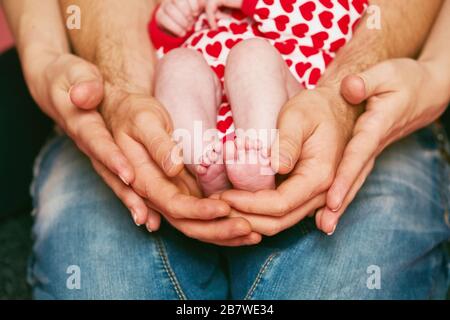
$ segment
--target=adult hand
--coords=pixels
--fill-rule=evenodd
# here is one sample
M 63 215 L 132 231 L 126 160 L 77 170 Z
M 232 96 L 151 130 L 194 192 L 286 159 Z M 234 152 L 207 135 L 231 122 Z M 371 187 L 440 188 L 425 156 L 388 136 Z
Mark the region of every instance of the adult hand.
M 102 117 L 96 110 L 103 98 L 104 90 L 102 76 L 96 67 L 88 62 L 71 54 L 61 54 L 40 48 L 25 54 L 22 58 L 22 63 L 27 82 L 32 95 L 43 111 L 53 119 L 56 123 L 76 144 L 80 150 L 88 156 L 98 173 L 104 176 L 107 171 L 110 177 L 118 177 L 125 182 L 132 182 L 134 178 L 134 169 L 114 141 L 105 124 Z M 118 184 L 115 179 L 107 179 L 106 181 L 129 209 L 147 213 L 147 208 L 143 199 L 129 187 L 122 182 Z M 156 230 L 159 225 L 160 215 L 150 210 L 147 216 Z
M 155 99 L 148 95 L 130 94 L 117 87 L 106 84 L 106 97 L 102 109 L 102 114 L 116 141 L 135 169 L 135 178 L 131 185 L 138 194 L 147 200 L 147 204 L 155 212 L 159 212 L 176 228 L 191 238 L 220 245 L 233 246 L 257 243 L 261 240 L 261 236 L 253 232 L 249 223 L 244 218 L 226 218 L 230 213 L 230 207 L 223 201 L 216 199 L 201 198 L 201 193 L 193 177 L 188 174 L 184 168 L 181 158 L 174 159 L 176 147 L 171 138 L 172 124 L 169 116 L 165 109 Z M 107 171 L 100 168 L 103 177 L 108 180 L 116 182 L 111 184 L 116 193 L 120 193 L 121 182 Z M 148 229 L 153 230 L 151 222 L 147 221 L 145 213 L 135 212 L 136 224 L 147 223 Z
M 439 69 L 439 64 L 408 59 L 394 59 L 379 64 L 364 72 L 346 77 L 343 81 L 341 91 L 346 100 L 353 104 L 358 104 L 366 100 L 367 104 L 366 111 L 358 120 L 354 129 L 353 136 L 346 148 L 342 161 L 339 166 L 335 179 L 327 195 L 327 207 L 317 214 L 316 219 L 318 227 L 326 232 L 334 228 L 337 224 L 340 217 L 355 196 L 372 169 L 376 158 L 387 146 L 417 130 L 428 125 L 435 120 L 444 112 L 449 100 L 449 95 L 444 72 Z
M 337 90 L 326 87 L 321 87 L 314 90 L 303 91 L 289 101 L 283 108 L 279 116 L 278 126 L 279 130 L 279 143 L 274 146 L 272 152 L 272 164 L 279 164 L 278 172 L 282 174 L 289 174 L 286 180 L 280 184 L 276 190 L 262 190 L 254 193 L 234 190 L 224 192 L 220 197 L 235 209 L 245 213 L 237 215 L 245 217 L 252 224 L 253 230 L 266 235 L 273 235 L 294 225 L 316 209 L 325 206 L 326 193 L 332 182 L 345 146 L 349 139 L 354 125 L 355 117 Z

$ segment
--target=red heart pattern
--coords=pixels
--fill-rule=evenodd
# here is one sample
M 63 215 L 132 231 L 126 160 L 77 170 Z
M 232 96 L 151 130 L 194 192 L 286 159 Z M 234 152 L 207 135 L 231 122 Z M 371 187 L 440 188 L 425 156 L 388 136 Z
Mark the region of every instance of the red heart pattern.
M 181 46 L 193 49 L 201 53 L 221 82 L 223 92 L 222 103 L 218 110 L 217 119 L 217 127 L 222 137 L 232 137 L 234 130 L 231 108 L 227 100 L 223 85 L 227 59 L 229 53 L 238 42 L 254 38 L 264 38 L 277 49 L 283 58 L 290 71 L 302 87 L 309 89 L 315 87 L 326 68 L 333 60 L 337 51 L 349 41 L 368 4 L 368 0 L 242 0 L 255 5 L 252 16 L 247 16 L 242 10 L 231 10 L 229 18 L 218 19 L 219 28 L 212 30 L 204 13 L 199 16 L 192 33 Z M 161 57 L 172 49 L 180 46 L 171 40 L 166 43 L 160 39 L 166 39 L 159 35 L 153 35 L 150 27 L 149 29 L 152 40 L 157 39 L 162 44 L 154 46 L 158 49 L 158 56 Z
M 347 35 L 349 31 L 349 27 L 350 19 L 349 15 L 345 15 L 338 21 L 338 25 L 341 31 L 344 35 Z
M 301 38 L 305 37 L 305 35 L 309 30 L 309 29 L 308 25 L 304 23 L 300 23 L 292 27 L 292 33 L 299 38 Z
M 286 30 L 286 26 L 288 22 L 289 23 L 290 20 L 288 16 L 284 15 L 280 15 L 274 19 L 277 29 L 281 32 Z
M 229 49 L 233 48 L 236 44 L 243 40 L 244 39 L 239 38 L 237 39 L 230 39 L 226 40 L 225 45 L 228 49 Z
M 316 4 L 312 1 L 308 1 L 299 7 L 300 12 L 302 16 L 305 20 L 309 21 L 313 19 L 313 13 L 316 9 Z
M 321 49 L 322 48 L 323 48 L 325 40 L 327 40 L 329 37 L 328 33 L 324 31 L 321 31 L 311 36 L 313 47 Z
M 217 58 L 219 57 L 222 50 L 222 45 L 219 41 L 216 42 L 212 44 L 208 44 L 205 49 L 206 49 L 207 54 L 215 58 Z
M 247 31 L 248 27 L 248 24 L 244 23 L 237 24 L 235 23 L 231 23 L 230 26 L 230 30 L 231 30 L 233 34 L 242 34 Z
M 298 1 L 294 0 L 280 0 L 281 7 L 282 7 L 285 12 L 289 13 L 293 12 L 294 8 L 294 4 Z
M 325 7 L 329 9 L 333 8 L 334 5 L 333 4 L 332 0 L 319 0 L 320 3 Z
M 275 42 L 274 47 L 283 55 L 288 55 L 292 53 L 295 50 L 297 42 L 295 39 L 291 39 L 283 42 Z
M 295 67 L 297 74 L 301 77 L 303 77 L 307 70 L 312 67 L 312 64 L 308 62 L 306 63 L 302 62 L 298 62 Z
M 332 27 L 333 23 L 332 21 L 334 17 L 333 13 L 332 13 L 328 11 L 325 11 L 321 13 L 320 12 L 319 17 L 320 21 L 323 27 L 329 29 Z

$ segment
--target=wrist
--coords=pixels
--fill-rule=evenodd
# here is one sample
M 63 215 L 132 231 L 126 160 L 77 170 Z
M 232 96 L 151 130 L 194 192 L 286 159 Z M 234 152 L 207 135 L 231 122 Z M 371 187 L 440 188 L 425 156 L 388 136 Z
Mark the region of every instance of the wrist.
M 165 113 L 164 109 L 162 106 L 150 93 L 137 90 L 131 91 L 106 81 L 104 85 L 105 95 L 99 110 L 109 128 L 119 126 L 121 123 L 115 123 L 116 119 L 122 119 L 122 120 L 140 113 L 142 111 L 146 112 L 149 108 L 159 110 L 161 114 Z M 169 123 L 168 119 L 171 119 L 167 116 L 162 118 Z
M 328 105 L 335 117 L 342 126 L 344 130 L 348 128 L 351 132 L 358 118 L 364 110 L 364 104 L 356 105 L 352 105 L 345 100 L 341 93 L 341 82 L 332 81 L 324 83 L 316 88 L 321 94 L 326 97 L 329 102 Z
M 122 105 L 129 95 L 126 89 L 121 86 L 115 84 L 105 80 L 104 85 L 104 98 L 100 106 L 99 110 L 108 126 L 109 126 L 113 117 L 114 113 L 120 112 L 120 106 Z
M 430 95 L 431 101 L 427 101 L 428 104 L 439 105 L 447 105 L 450 101 L 450 73 L 446 71 L 445 65 L 444 65 L 435 59 L 424 59 L 420 58 L 418 61 L 422 67 L 424 71 L 425 76 L 424 77 L 423 85 L 431 90 L 434 94 Z
M 37 45 L 29 45 L 21 51 L 20 56 L 24 77 L 31 95 L 38 105 L 42 107 L 46 107 L 51 104 L 49 100 L 50 88 L 48 73 L 49 67 L 59 59 L 64 53 L 59 52 L 54 50 Z

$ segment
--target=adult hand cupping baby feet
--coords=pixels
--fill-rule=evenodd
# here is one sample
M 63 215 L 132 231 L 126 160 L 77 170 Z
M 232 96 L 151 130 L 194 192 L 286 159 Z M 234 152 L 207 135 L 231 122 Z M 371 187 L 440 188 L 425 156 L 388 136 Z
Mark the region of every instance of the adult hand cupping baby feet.
M 289 101 L 283 108 L 280 114 L 278 123 L 279 133 L 279 142 L 272 147 L 271 158 L 272 163 L 280 174 L 288 174 L 287 179 L 274 190 L 263 190 L 255 192 L 232 190 L 224 192 L 220 197 L 236 209 L 243 213 L 233 212 L 233 216 L 243 217 L 251 223 L 253 230 L 265 235 L 274 235 L 294 225 L 311 213 L 325 205 L 326 193 L 331 184 L 345 146 L 350 137 L 355 118 L 348 108 L 347 104 L 336 90 L 323 87 L 313 90 L 303 91 Z
M 317 224 L 320 229 L 327 231 L 334 228 L 372 170 L 377 156 L 390 144 L 429 124 L 440 116 L 444 111 L 449 101 L 448 87 L 449 79 L 445 79 L 439 65 L 428 61 L 417 61 L 409 59 L 396 59 L 381 63 L 359 74 L 349 76 L 342 81 L 342 94 L 350 103 L 357 104 L 367 100 L 366 111 L 358 120 L 354 129 L 352 138 L 347 146 L 333 183 L 327 195 L 327 207 L 317 213 Z

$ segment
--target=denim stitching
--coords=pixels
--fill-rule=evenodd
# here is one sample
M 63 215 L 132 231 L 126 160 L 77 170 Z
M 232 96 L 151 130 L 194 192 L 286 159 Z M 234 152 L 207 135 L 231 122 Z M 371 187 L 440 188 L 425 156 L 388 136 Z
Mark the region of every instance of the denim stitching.
M 449 158 L 450 160 L 448 138 L 444 129 L 439 122 L 432 125 L 432 129 L 433 135 L 436 141 L 438 148 L 440 152 L 440 158 L 438 162 L 440 177 L 448 177 L 449 169 Z M 441 200 L 443 208 L 443 216 L 444 222 L 449 228 L 450 226 L 448 219 L 449 217 L 449 198 L 447 193 L 449 186 L 449 180 L 441 178 L 439 180 L 439 187 Z
M 266 260 L 259 272 L 255 280 L 247 294 L 244 299 L 245 300 L 249 300 L 251 299 L 259 284 L 262 278 L 262 277 L 267 270 L 270 264 L 279 253 L 277 252 L 272 254 L 266 259 Z
M 169 277 L 170 280 L 180 300 L 187 300 L 187 298 L 182 289 L 176 277 L 175 273 L 171 267 L 170 264 L 166 250 L 162 240 L 158 237 L 156 237 L 157 245 L 160 256 L 163 263 L 164 268 Z

